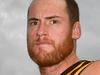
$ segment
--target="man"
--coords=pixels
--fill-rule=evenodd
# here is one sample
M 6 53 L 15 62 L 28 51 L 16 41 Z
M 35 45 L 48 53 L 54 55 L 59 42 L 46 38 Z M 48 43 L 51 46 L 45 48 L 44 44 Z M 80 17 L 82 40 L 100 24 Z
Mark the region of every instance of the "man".
M 86 60 L 80 61 L 76 54 L 76 43 L 77 39 L 79 39 L 81 35 L 81 31 L 79 17 L 79 12 L 77 2 L 76 4 L 75 0 L 33 0 L 29 8 L 28 15 L 27 37 L 28 51 L 30 56 L 32 60 L 38 64 L 40 69 L 41 75 L 100 75 L 100 61 L 91 62 Z

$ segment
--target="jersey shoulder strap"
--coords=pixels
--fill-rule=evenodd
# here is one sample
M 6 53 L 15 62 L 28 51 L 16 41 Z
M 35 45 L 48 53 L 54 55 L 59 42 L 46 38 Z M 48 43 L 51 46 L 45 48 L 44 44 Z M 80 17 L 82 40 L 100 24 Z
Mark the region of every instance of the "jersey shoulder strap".
M 80 74 L 87 66 L 91 64 L 91 61 L 83 60 L 80 61 L 71 66 L 62 73 L 61 75 L 80 75 Z

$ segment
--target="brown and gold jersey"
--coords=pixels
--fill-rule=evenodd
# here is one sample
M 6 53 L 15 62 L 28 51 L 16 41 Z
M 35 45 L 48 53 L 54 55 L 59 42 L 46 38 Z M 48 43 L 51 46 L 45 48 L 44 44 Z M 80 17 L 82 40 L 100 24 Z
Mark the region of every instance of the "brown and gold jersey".
M 78 62 L 73 65 L 64 71 L 61 75 L 80 75 L 80 74 L 87 66 L 91 64 L 91 61 L 83 60 L 82 60 Z

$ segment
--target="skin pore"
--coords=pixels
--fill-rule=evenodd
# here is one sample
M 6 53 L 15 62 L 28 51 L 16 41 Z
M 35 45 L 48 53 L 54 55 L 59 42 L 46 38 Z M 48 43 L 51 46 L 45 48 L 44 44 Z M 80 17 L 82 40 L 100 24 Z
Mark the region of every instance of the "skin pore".
M 71 21 L 69 20 L 69 16 L 66 9 L 67 6 L 64 0 L 34 0 L 31 5 L 29 9 L 28 18 L 27 35 L 28 51 L 31 58 L 34 61 L 38 64 L 40 69 L 41 75 L 59 75 L 67 68 L 79 60 L 77 56 L 76 55 L 76 41 L 80 36 L 81 32 L 80 31 L 80 24 L 79 22 L 75 22 L 72 26 L 71 24 Z

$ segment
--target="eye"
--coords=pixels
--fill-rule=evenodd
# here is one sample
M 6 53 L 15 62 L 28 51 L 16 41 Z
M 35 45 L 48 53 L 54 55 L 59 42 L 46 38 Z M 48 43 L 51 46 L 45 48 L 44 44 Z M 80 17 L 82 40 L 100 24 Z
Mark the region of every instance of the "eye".
M 32 21 L 31 23 L 30 21 L 30 25 L 37 26 L 35 25 L 39 25 L 39 21 Z
M 50 24 L 54 25 L 52 24 L 58 24 L 60 22 L 57 20 L 51 20 L 50 23 Z

